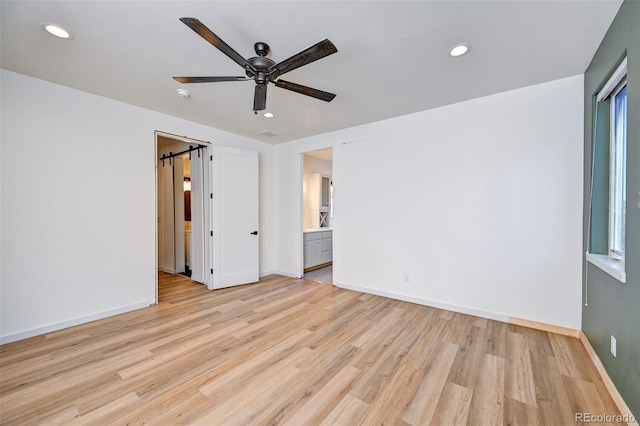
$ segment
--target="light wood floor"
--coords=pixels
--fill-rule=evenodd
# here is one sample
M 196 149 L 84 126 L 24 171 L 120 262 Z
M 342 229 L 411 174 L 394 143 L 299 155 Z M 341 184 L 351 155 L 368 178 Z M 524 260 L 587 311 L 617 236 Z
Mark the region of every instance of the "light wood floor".
M 333 286 L 275 276 L 268 277 L 257 284 L 211 292 L 181 276 L 160 275 L 160 303 L 156 306 L 6 345 L 0 347 L 0 419 L 2 424 L 168 424 L 239 425 L 252 424 L 325 425 L 388 424 L 410 425 L 447 424 L 494 425 L 575 424 L 574 413 L 620 414 L 577 339 L 337 288 Z

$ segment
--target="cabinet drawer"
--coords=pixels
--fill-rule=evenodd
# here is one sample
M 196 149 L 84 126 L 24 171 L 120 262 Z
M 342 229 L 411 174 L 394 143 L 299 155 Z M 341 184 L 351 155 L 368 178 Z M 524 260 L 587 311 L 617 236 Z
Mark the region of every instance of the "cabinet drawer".
M 310 241 L 321 239 L 321 236 L 322 232 L 311 232 L 309 233 L 305 233 L 303 237 L 303 241 L 305 242 Z
M 321 262 L 319 263 L 326 263 L 332 261 L 332 250 L 321 251 Z
M 332 230 L 328 230 L 330 231 L 323 231 L 321 232 L 322 236 L 323 239 L 330 238 L 332 238 Z

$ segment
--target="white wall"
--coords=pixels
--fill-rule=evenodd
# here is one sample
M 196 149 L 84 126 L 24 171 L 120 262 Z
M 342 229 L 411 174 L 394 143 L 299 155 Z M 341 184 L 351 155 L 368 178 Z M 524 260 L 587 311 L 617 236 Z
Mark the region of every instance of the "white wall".
M 155 269 L 155 187 L 154 130 L 158 130 L 260 152 L 260 271 L 297 275 L 301 268 L 301 153 L 333 147 L 333 177 L 338 184 L 334 193 L 334 278 L 340 285 L 490 316 L 512 316 L 575 328 L 580 328 L 582 137 L 582 75 L 276 146 L 260 142 L 1 69 L 1 238 L 0 341 L 5 342 L 142 306 L 153 300 Z
M 271 145 L 8 71 L 1 69 L 1 221 L 1 292 L 0 341 L 6 342 L 111 314 L 144 306 L 154 299 L 155 265 L 155 129 L 208 141 L 218 145 L 257 150 L 260 154 L 260 199 L 261 273 L 271 272 L 274 266 L 272 220 L 273 180 L 273 149 Z
M 333 178 L 339 184 L 334 191 L 334 281 L 341 286 L 505 320 L 510 316 L 580 329 L 581 313 L 582 100 L 583 76 L 576 76 L 432 110 L 278 145 L 275 149 L 276 199 L 277 269 L 291 276 L 300 271 L 300 187 L 291 182 L 300 182 L 300 152 L 333 147 Z
M 332 176 L 332 161 L 325 160 L 308 155 L 303 155 L 303 213 L 304 229 L 317 228 L 319 227 L 319 209 L 312 210 L 311 199 L 310 195 L 311 191 L 311 174 L 319 173 L 323 175 Z

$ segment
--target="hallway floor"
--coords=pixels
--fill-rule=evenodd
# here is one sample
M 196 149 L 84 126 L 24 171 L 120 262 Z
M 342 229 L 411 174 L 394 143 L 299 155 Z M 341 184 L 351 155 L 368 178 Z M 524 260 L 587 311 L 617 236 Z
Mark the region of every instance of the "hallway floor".
M 329 284 L 333 284 L 333 274 L 332 265 L 326 267 L 318 269 L 305 273 L 303 279 L 310 280 L 316 282 Z

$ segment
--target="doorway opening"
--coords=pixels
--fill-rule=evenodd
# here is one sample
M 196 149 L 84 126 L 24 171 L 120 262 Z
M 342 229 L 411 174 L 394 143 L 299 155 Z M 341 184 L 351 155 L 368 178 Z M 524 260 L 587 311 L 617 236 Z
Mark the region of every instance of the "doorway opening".
M 301 233 L 303 266 L 301 276 L 307 279 L 323 283 L 333 284 L 333 205 L 332 148 L 302 154 L 302 228 Z
M 205 236 L 205 230 L 208 225 L 210 212 L 209 203 L 205 202 L 204 194 L 208 192 L 210 167 L 208 167 L 209 143 L 156 131 L 156 216 L 157 220 L 156 239 L 156 264 L 158 273 L 186 275 L 194 282 L 208 285 L 208 274 L 204 273 L 208 266 L 205 254 L 209 248 L 210 243 Z M 158 284 L 156 275 L 156 303 L 158 303 Z

